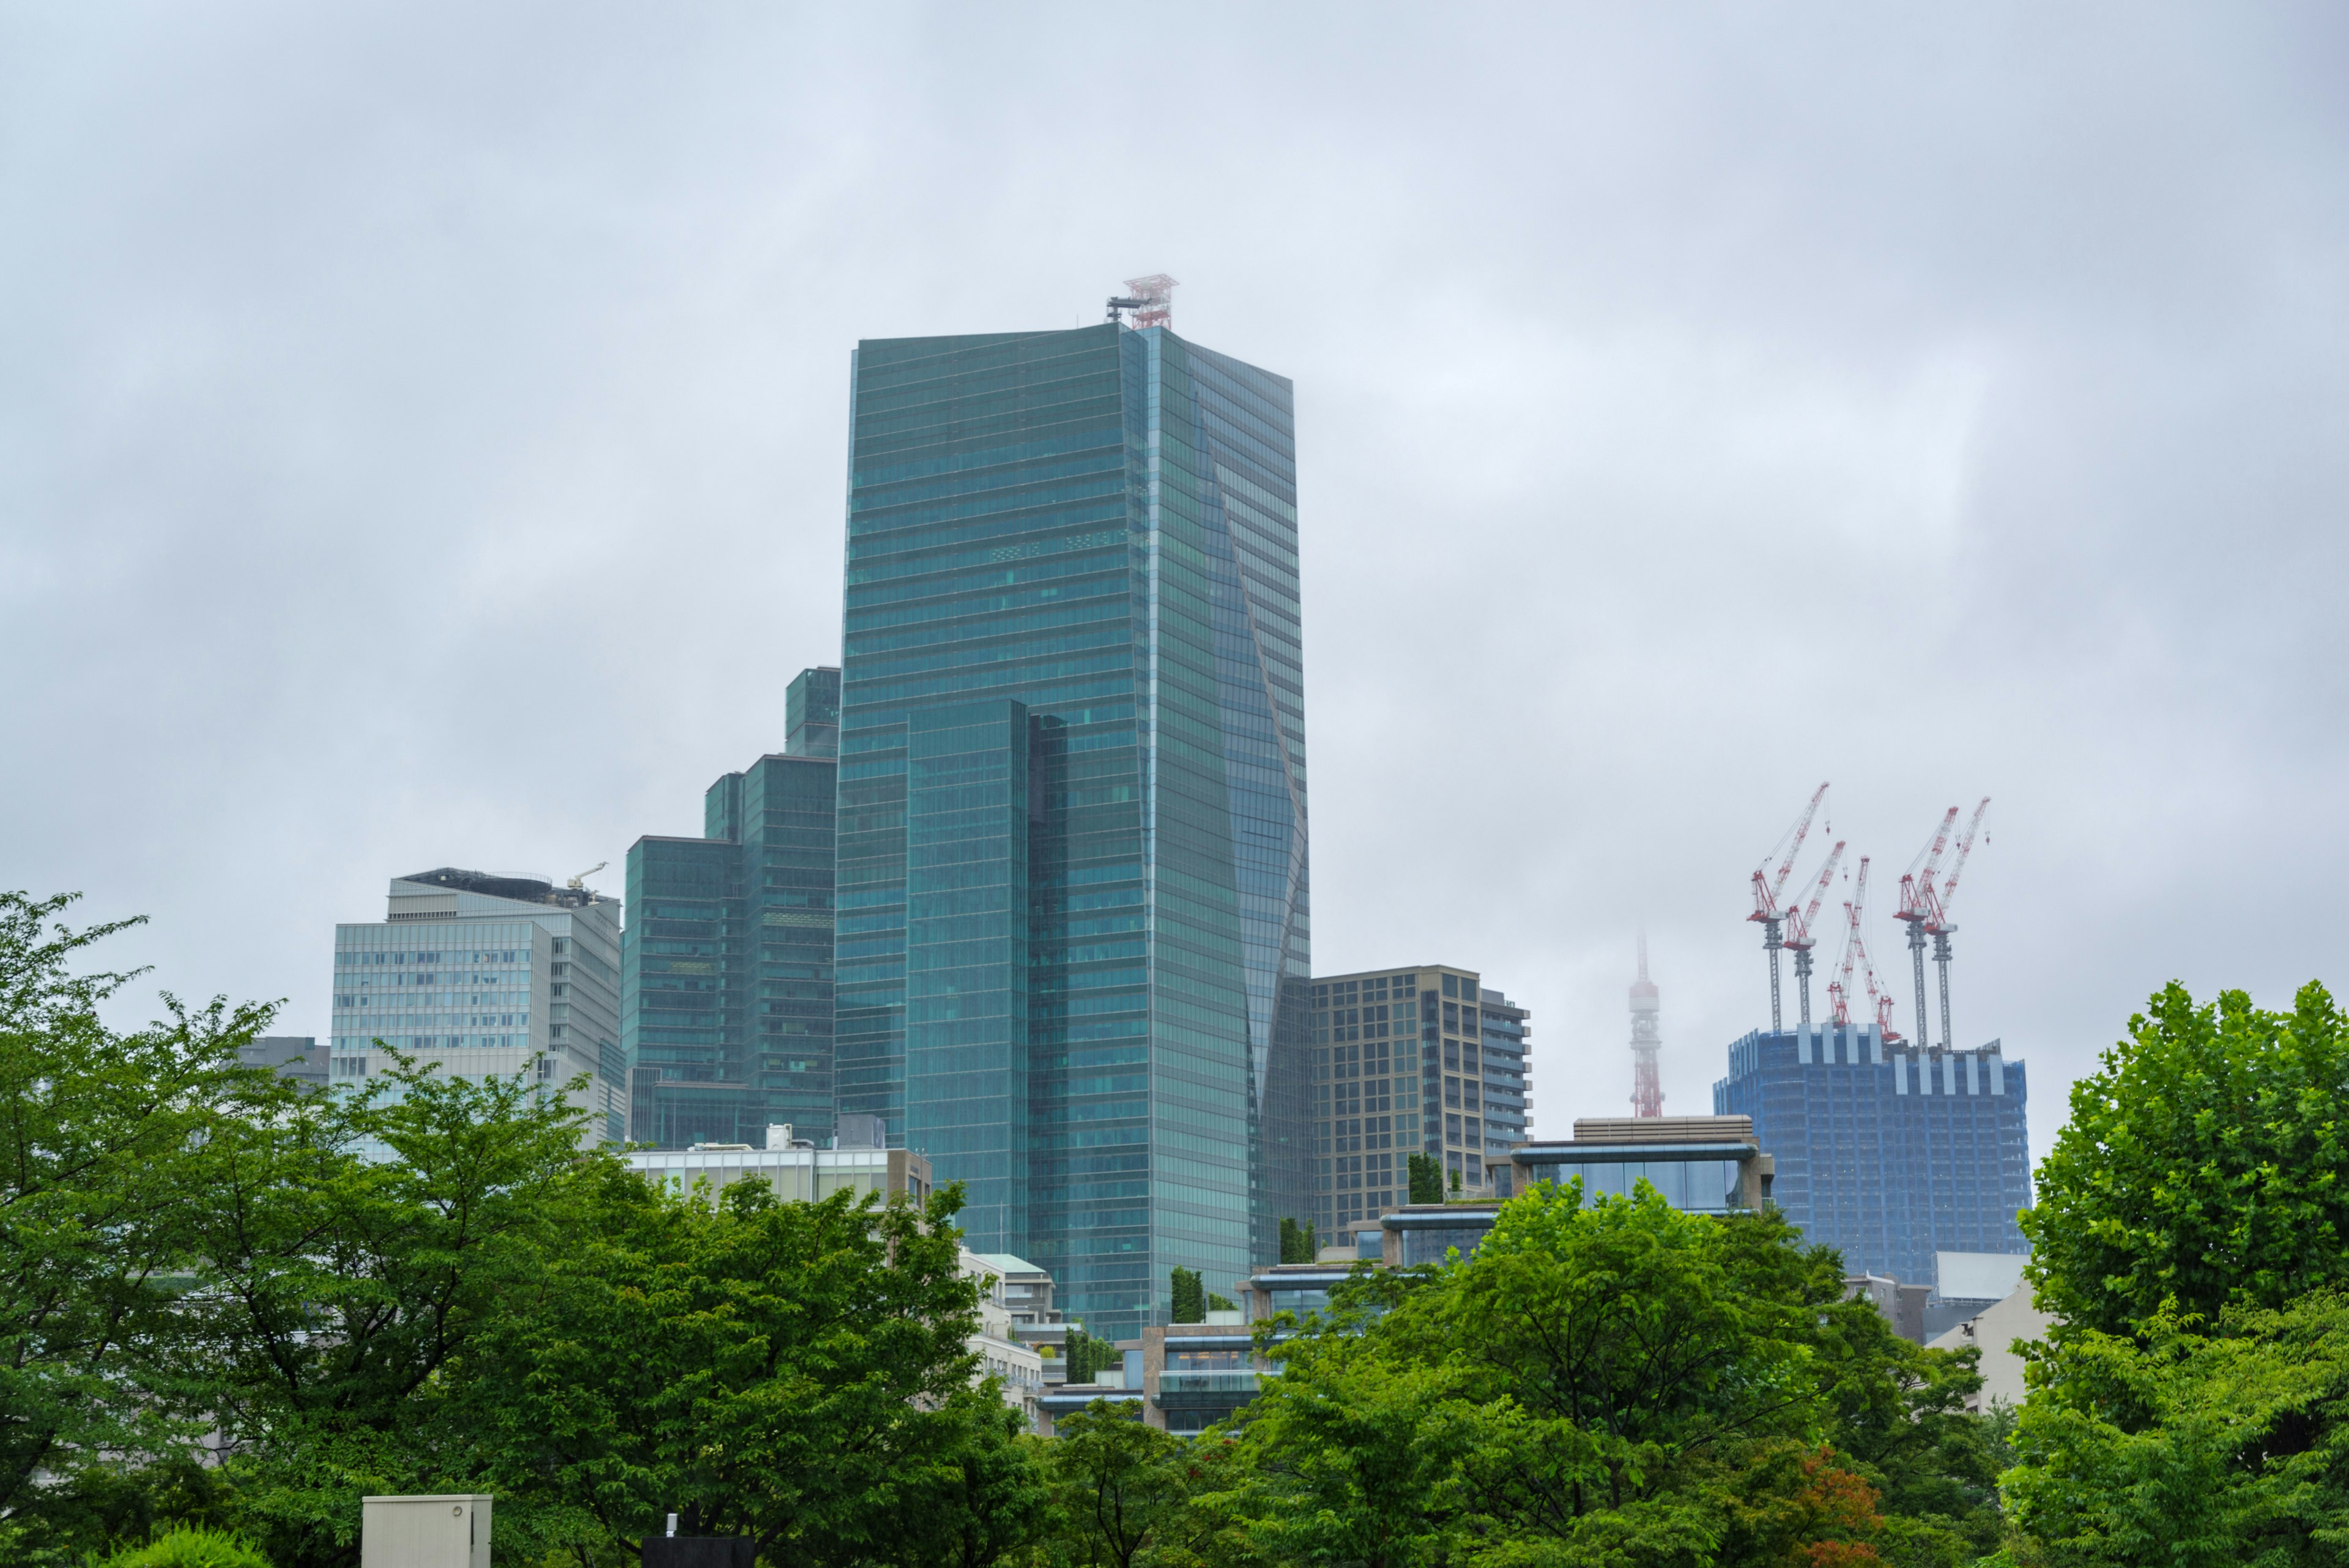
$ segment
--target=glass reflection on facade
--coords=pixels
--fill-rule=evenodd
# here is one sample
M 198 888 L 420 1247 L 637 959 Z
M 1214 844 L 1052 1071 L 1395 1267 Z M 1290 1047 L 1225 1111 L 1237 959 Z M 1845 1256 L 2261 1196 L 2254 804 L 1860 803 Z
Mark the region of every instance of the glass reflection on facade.
M 719 779 L 705 792 L 702 837 L 646 836 L 631 846 L 626 862 L 626 921 L 621 950 L 621 1035 L 629 1067 L 629 1136 L 633 1140 L 673 1150 L 698 1142 L 741 1142 L 762 1147 L 767 1125 L 790 1124 L 798 1137 L 822 1141 L 833 1132 L 833 857 L 838 670 L 822 667 L 802 671 L 788 689 L 786 750 Z
M 1740 1207 L 1740 1165 L 1735 1160 L 1649 1160 L 1559 1164 L 1545 1170 L 1545 1176 L 1562 1184 L 1580 1178 L 1586 1201 L 1599 1196 L 1632 1196 L 1640 1181 L 1645 1180 L 1673 1208 L 1698 1212 L 1724 1213 Z
M 1051 1271 L 1067 1311 L 1097 1333 L 1133 1333 L 1178 1263 L 1228 1281 L 1273 1251 L 1278 1216 L 1304 1213 L 1302 1033 L 1308 947 L 1306 797 L 1290 383 L 1152 328 L 1104 325 L 1073 331 L 864 341 L 855 357 L 840 746 L 837 1106 L 874 1116 L 971 1192 L 970 1246 L 1019 1254 Z

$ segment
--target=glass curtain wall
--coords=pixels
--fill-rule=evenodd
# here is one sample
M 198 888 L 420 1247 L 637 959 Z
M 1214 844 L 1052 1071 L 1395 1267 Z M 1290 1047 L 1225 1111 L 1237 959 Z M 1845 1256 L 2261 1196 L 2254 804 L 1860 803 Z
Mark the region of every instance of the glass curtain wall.
M 837 1098 L 842 1112 L 874 1114 L 974 1194 L 969 1244 L 1032 1258 L 1093 1332 L 1126 1332 L 1164 1305 L 1167 1270 L 1179 1263 L 1227 1281 L 1246 1272 L 1296 1133 L 1280 1120 L 1284 1058 L 1283 981 L 1306 974 L 1304 786 L 1297 627 L 1293 456 L 1286 382 L 1154 330 L 1105 326 L 1066 332 L 864 342 L 855 361 L 840 744 Z

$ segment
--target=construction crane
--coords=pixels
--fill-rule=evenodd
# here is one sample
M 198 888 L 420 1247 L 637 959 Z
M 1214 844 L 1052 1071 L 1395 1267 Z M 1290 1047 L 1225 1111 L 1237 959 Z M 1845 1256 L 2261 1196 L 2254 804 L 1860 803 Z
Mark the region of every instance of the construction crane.
M 1887 1046 L 1900 1043 L 1902 1038 L 1891 1026 L 1891 1019 L 1896 1004 L 1894 997 L 1888 988 L 1881 988 L 1871 961 L 1868 956 L 1863 939 L 1858 947 L 1868 989 L 1875 1009 L 1875 1021 L 1880 1044 Z
M 1809 979 L 1813 971 L 1812 951 L 1816 943 L 1811 925 L 1826 894 L 1847 844 L 1840 840 L 1834 845 L 1815 886 L 1815 890 L 1806 909 L 1789 909 L 1785 915 L 1788 929 L 1784 944 L 1795 953 L 1795 971 L 1797 982 L 1801 1023 L 1806 1027 L 1812 1021 Z
M 1908 946 L 1912 954 L 1918 1043 L 1930 1044 L 1924 971 L 1927 924 L 1932 914 L 1933 884 L 1960 808 L 1954 805 L 1948 808 L 1938 830 L 1926 849 L 1922 850 L 1900 880 L 1900 906 L 1895 917 L 1908 925 Z
M 584 890 L 585 878 L 608 867 L 608 861 L 599 863 L 595 867 L 567 879 L 566 885 L 569 889 L 574 891 Z
M 1956 849 L 1948 877 L 1938 890 L 1929 881 L 1919 890 L 1930 911 L 1920 925 L 1933 939 L 1933 957 L 1939 976 L 1942 1049 L 1952 1049 L 1949 975 L 1949 964 L 1952 955 L 1949 937 L 1958 929 L 1949 920 L 1947 912 L 1990 800 L 1984 796 L 1979 803 Z
M 1783 925 L 1786 913 L 1778 901 L 1811 824 L 1830 785 L 1823 781 L 1797 821 L 1774 846 L 1750 877 L 1756 908 L 1746 919 L 1764 925 L 1764 946 L 1770 967 L 1772 1031 L 1775 1035 L 1783 1030 L 1779 953 L 1784 945 Z M 1775 872 L 1771 869 L 1774 859 L 1778 861 Z
M 1855 962 L 1860 955 L 1860 909 L 1864 906 L 1870 859 L 1864 856 L 1859 858 L 1854 899 L 1844 901 L 1843 907 L 1847 916 L 1846 937 L 1838 966 L 1838 977 L 1828 986 L 1834 1023 L 1839 1030 L 1850 1024 L 1849 1001 L 1851 977 Z

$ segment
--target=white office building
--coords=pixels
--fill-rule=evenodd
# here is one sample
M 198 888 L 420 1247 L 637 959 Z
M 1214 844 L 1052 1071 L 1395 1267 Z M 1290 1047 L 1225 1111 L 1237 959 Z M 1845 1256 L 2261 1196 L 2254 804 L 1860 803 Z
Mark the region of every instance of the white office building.
M 591 1113 L 590 1137 L 616 1142 L 626 1137 L 625 1064 L 618 1047 L 619 903 L 581 885 L 442 868 L 391 880 L 384 921 L 336 925 L 329 1083 L 355 1088 L 388 1066 L 387 1045 L 462 1077 L 508 1076 L 529 1072 Z M 568 1086 L 584 1074 L 585 1087 Z

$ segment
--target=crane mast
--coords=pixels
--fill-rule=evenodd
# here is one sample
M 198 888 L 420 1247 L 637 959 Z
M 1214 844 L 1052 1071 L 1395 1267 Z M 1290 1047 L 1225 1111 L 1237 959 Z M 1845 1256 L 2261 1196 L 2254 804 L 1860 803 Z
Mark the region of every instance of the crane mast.
M 1806 1027 L 1812 1021 L 1810 978 L 1813 971 L 1813 950 L 1816 942 L 1811 925 L 1826 894 L 1847 844 L 1839 840 L 1834 845 L 1815 886 L 1815 890 L 1806 909 L 1789 909 L 1785 917 L 1789 930 L 1785 945 L 1795 953 L 1795 971 L 1797 982 L 1801 1023 Z
M 1900 907 L 1894 917 L 1908 925 L 1908 943 L 1912 958 L 1918 1043 L 1930 1044 L 1924 969 L 1928 921 L 1931 919 L 1934 892 L 1933 883 L 1960 808 L 1954 805 L 1948 808 L 1933 838 L 1900 878 Z
M 1755 907 L 1746 919 L 1763 924 L 1770 972 L 1772 1033 L 1783 1033 L 1780 951 L 1785 945 L 1782 933 L 1787 912 L 1778 903 L 1800 849 L 1829 786 L 1823 781 L 1793 827 L 1772 848 L 1750 877 Z M 1778 861 L 1774 873 L 1772 860 Z
M 1957 929 L 1947 913 L 1991 798 L 1982 797 L 1958 845 L 1947 880 L 1937 891 L 1928 880 L 1921 892 L 1930 910 L 1921 928 L 1932 935 L 1933 959 L 1938 970 L 1942 1046 L 1945 1051 L 1953 1047 L 1949 982 L 1949 964 L 1952 955 L 1949 938 Z

